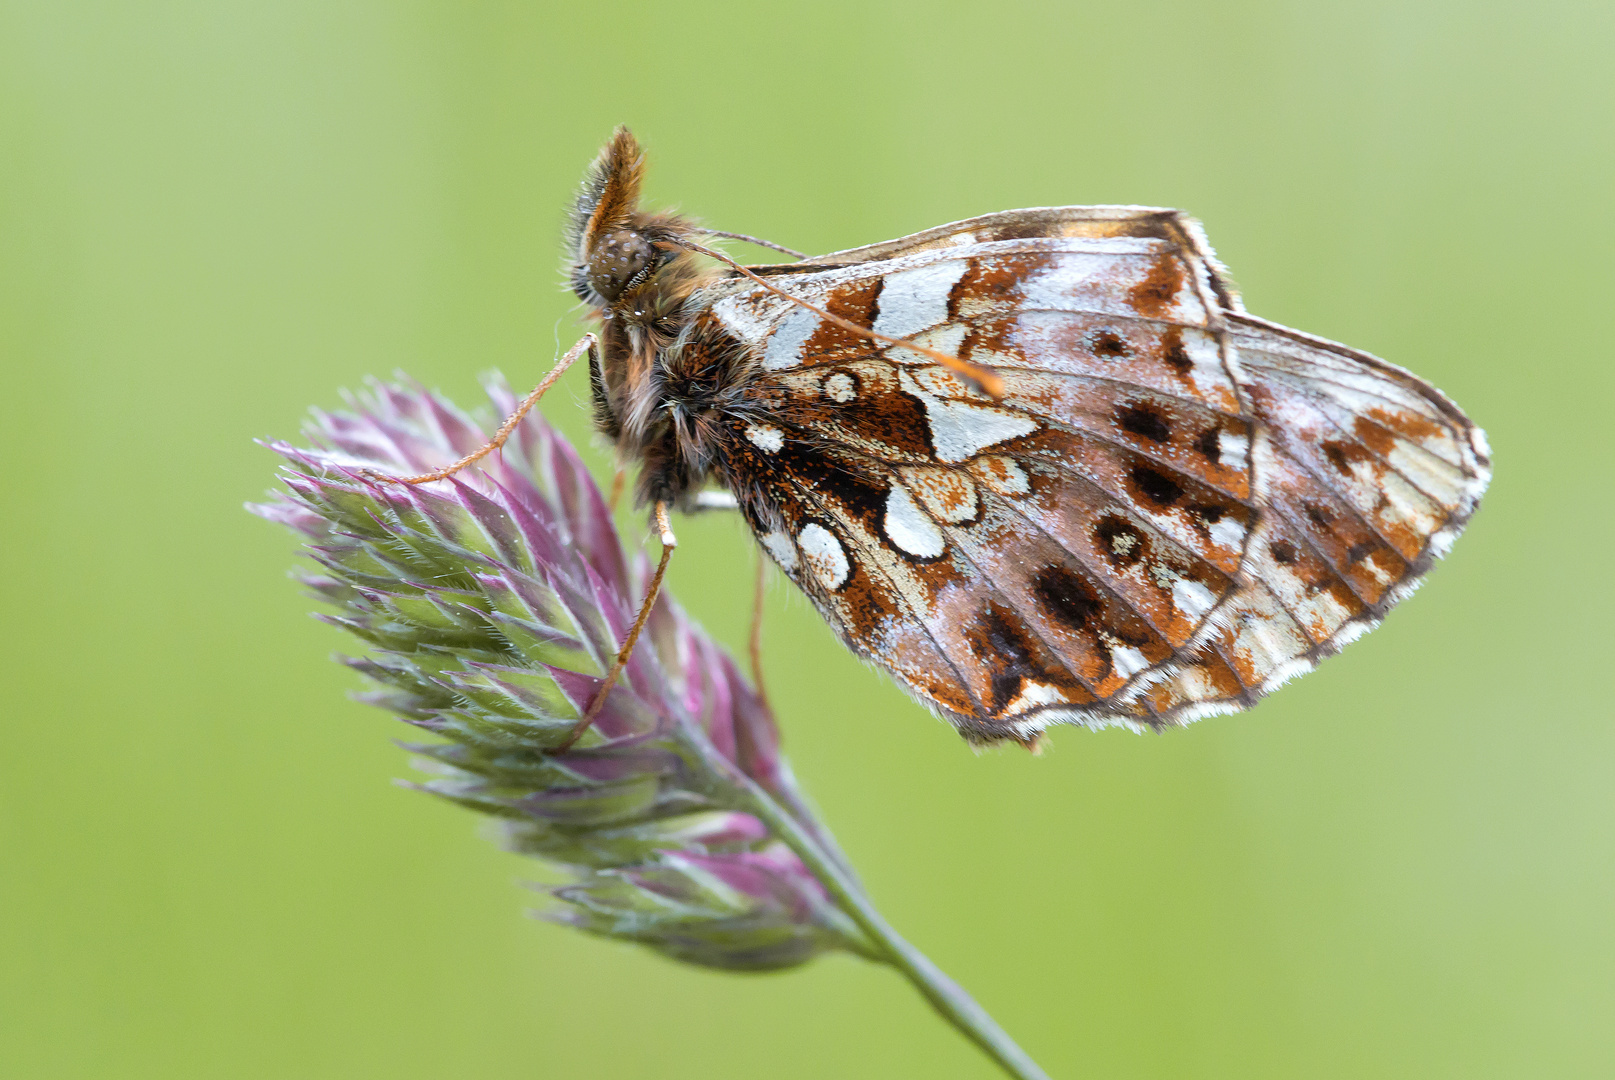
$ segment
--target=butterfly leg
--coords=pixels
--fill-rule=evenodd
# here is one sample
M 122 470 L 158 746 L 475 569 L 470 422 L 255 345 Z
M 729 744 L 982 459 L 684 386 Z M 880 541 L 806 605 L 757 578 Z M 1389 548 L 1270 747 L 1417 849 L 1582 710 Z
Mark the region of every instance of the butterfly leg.
M 376 473 L 370 473 L 376 478 L 384 481 L 416 485 L 444 479 L 475 463 L 501 447 L 523 418 L 569 367 L 587 352 L 592 357 L 598 338 L 590 332 L 563 355 L 551 370 L 518 406 L 483 446 L 449 465 L 424 474 L 408 477 L 394 477 Z
M 615 514 L 625 487 L 627 471 L 619 465 L 614 471 L 608 498 L 608 509 Z
M 766 592 L 767 562 L 760 548 L 757 553 L 752 616 L 749 639 L 749 656 L 752 681 L 758 697 L 766 708 L 768 703 L 763 681 L 762 644 L 763 615 Z M 738 499 L 731 492 L 707 490 L 699 493 L 689 508 L 689 512 L 724 511 L 739 511 Z
M 711 511 L 737 511 L 739 507 L 738 499 L 731 493 L 726 491 L 702 491 L 697 494 L 691 509 L 696 512 Z
M 752 680 L 758 698 L 764 708 L 770 710 L 763 678 L 762 641 L 764 606 L 766 591 L 767 561 L 760 546 L 756 553 L 756 570 L 754 584 L 753 607 L 748 646 Z
M 605 703 L 607 696 L 626 665 L 657 598 L 677 541 L 670 524 L 668 504 L 659 501 L 655 504 L 654 516 L 662 548 L 660 560 L 649 584 L 644 601 L 612 665 L 584 714 L 555 751 L 560 753 L 571 747 L 591 727 Z

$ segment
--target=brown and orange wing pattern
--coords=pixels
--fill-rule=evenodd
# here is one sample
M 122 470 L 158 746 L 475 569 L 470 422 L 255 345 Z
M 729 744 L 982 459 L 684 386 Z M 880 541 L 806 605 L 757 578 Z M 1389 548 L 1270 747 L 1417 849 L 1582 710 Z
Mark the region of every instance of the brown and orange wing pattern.
M 1484 456 L 1453 449 L 1474 433 L 1455 409 L 1408 375 L 1339 348 L 1318 362 L 1319 343 L 1246 317 L 1192 223 L 1170 212 L 1124 208 L 1072 208 L 997 215 L 772 271 L 780 289 L 854 323 L 995 369 L 1005 381 L 1001 399 L 989 399 L 920 352 L 870 340 L 763 289 L 732 281 L 705 295 L 697 332 L 750 348 L 756 369 L 728 423 L 720 474 L 737 494 L 766 548 L 856 652 L 880 664 L 974 739 L 1026 738 L 1052 723 L 1159 725 L 1240 706 L 1376 618 L 1427 565 L 1431 538 L 1462 523 L 1484 483 Z
M 1244 584 L 1228 602 L 1224 627 L 1185 664 L 1130 704 L 1141 721 L 1182 723 L 1208 714 L 1239 709 L 1376 626 L 1387 610 L 1415 588 L 1434 559 L 1446 552 L 1472 514 L 1489 480 L 1490 464 L 1484 433 L 1444 396 L 1415 376 L 1366 354 L 1241 314 L 1230 318 L 1231 338 L 1261 434 L 1253 450 L 1263 512 L 1242 568 Z

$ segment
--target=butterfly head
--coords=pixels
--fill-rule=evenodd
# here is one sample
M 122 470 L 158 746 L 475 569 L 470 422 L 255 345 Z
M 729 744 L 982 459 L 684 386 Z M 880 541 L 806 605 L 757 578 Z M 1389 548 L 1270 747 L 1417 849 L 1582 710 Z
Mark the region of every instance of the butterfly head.
M 627 127 L 619 127 L 588 171 L 573 210 L 568 240 L 569 285 L 582 300 L 599 311 L 630 318 L 653 312 L 665 318 L 670 300 L 682 300 L 694 288 L 696 258 L 671 242 L 694 235 L 693 225 L 677 215 L 644 213 L 638 207 L 644 168 L 644 153 Z

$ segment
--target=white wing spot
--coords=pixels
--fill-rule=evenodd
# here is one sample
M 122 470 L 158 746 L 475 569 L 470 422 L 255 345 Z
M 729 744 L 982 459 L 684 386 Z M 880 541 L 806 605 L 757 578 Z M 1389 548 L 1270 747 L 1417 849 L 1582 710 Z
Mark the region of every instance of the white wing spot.
M 1028 680 L 1023 684 L 1023 688 L 1017 696 L 1008 703 L 1003 710 L 1005 715 L 1012 715 L 1028 711 L 1039 706 L 1068 703 L 1065 693 L 1055 686 Z
M 1189 619 L 1198 619 L 1215 606 L 1217 597 L 1202 583 L 1186 577 L 1176 568 L 1159 563 L 1148 566 L 1148 572 L 1159 588 L 1170 591 L 1173 605 Z
M 745 430 L 746 438 L 760 449 L 767 453 L 776 453 L 782 448 L 784 439 L 783 433 L 780 429 L 767 425 L 749 424 Z
M 1225 429 L 1219 429 L 1217 437 L 1220 465 L 1238 471 L 1245 470 L 1249 444 L 1247 435 Z
M 857 387 L 856 382 L 852 376 L 843 372 L 835 372 L 825 379 L 823 386 L 826 396 L 837 403 L 845 403 L 853 401 L 857 395 Z
M 1060 252 L 1050 264 L 1021 283 L 1024 310 L 1047 310 L 1087 312 L 1102 310 L 1097 304 L 1109 285 L 1113 292 L 1118 279 L 1125 270 L 1125 264 L 1112 253 L 1090 253 Z
M 731 296 L 719 301 L 711 307 L 712 312 L 732 335 L 742 341 L 752 341 L 765 335 L 768 331 L 768 323 L 758 317 L 748 306 L 742 305 L 739 298 Z
M 1190 619 L 1198 619 L 1215 606 L 1215 597 L 1207 587 L 1200 583 L 1186 578 L 1181 578 L 1173 583 L 1172 590 L 1173 604 Z
M 889 490 L 884 517 L 884 530 L 888 539 L 902 551 L 920 558 L 933 558 L 942 554 L 946 546 L 942 533 L 901 485 L 894 483 Z
M 1112 667 L 1118 676 L 1125 679 L 1149 666 L 1149 662 L 1142 652 L 1135 648 L 1114 645 L 1111 649 Z
M 1222 547 L 1237 550 L 1242 547 L 1247 530 L 1242 522 L 1232 517 L 1224 517 L 1209 526 L 1208 531 L 1212 541 Z
M 962 462 L 989 446 L 1037 431 L 1038 423 L 1023 415 L 1005 410 L 964 403 L 937 401 L 926 405 L 933 441 L 939 460 L 950 463 Z
M 802 348 L 822 323 L 820 317 L 814 312 L 806 308 L 793 305 L 768 340 L 764 352 L 764 367 L 768 370 L 778 370 L 800 365 Z
M 839 540 L 827 529 L 816 523 L 809 523 L 798 535 L 798 542 L 806 565 L 825 588 L 832 591 L 842 586 L 849 576 L 850 566 L 848 558 Z
M 947 260 L 887 275 L 878 298 L 878 313 L 872 329 L 887 336 L 904 338 L 943 322 L 947 317 L 948 302 L 952 289 L 969 268 L 965 260 Z
M 761 535 L 761 541 L 780 567 L 787 572 L 794 572 L 797 566 L 797 555 L 795 547 L 788 536 L 777 530 Z
M 969 402 L 944 400 L 926 391 L 908 370 L 900 372 L 900 385 L 904 391 L 919 399 L 925 406 L 931 434 L 938 460 L 948 463 L 959 463 L 967 460 L 989 446 L 1028 434 L 1038 429 L 1038 423 L 1023 413 L 997 407 Z

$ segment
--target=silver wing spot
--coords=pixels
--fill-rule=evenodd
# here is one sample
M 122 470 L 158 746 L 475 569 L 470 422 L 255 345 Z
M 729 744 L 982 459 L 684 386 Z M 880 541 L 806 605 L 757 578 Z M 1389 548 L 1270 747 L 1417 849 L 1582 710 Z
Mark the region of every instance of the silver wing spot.
M 788 573 L 794 572 L 797 567 L 797 555 L 795 546 L 787 535 L 775 529 L 759 537 L 764 546 L 774 558 L 780 567 Z
M 1014 410 L 962 401 L 944 400 L 926 391 L 908 370 L 904 369 L 900 376 L 900 386 L 906 392 L 919 399 L 925 406 L 932 441 L 938 460 L 952 464 L 967 461 L 985 448 L 1038 430 L 1039 424 L 1026 414 Z
M 803 347 L 822 324 L 821 316 L 806 308 L 793 305 L 768 339 L 764 352 L 763 363 L 766 370 L 780 370 L 801 364 Z
M 784 435 L 780 429 L 770 425 L 750 424 L 745 428 L 745 435 L 748 440 L 760 449 L 767 453 L 776 453 L 783 447 Z
M 818 523 L 809 523 L 798 533 L 798 541 L 804 561 L 824 588 L 833 591 L 845 584 L 850 572 L 850 564 L 845 551 L 836 536 Z
M 964 275 L 969 265 L 966 260 L 948 260 L 889 274 L 885 277 L 878 301 L 878 313 L 872 329 L 878 333 L 903 339 L 942 322 L 948 317 L 948 302 L 953 288 Z
M 919 558 L 934 558 L 941 555 L 947 546 L 940 530 L 917 504 L 902 485 L 893 483 L 889 490 L 883 522 L 883 529 L 888 539 L 900 550 Z

